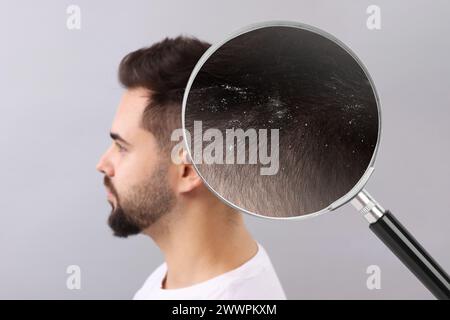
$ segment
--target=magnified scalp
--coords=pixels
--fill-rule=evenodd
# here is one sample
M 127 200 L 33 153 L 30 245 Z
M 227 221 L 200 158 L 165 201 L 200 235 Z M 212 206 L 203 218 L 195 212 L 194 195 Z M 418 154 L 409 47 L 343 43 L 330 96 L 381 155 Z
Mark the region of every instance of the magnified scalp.
M 231 128 L 252 129 L 279 129 L 279 169 L 275 175 L 261 175 L 262 164 L 197 164 L 199 171 L 211 187 L 225 199 L 248 211 L 269 217 L 288 217 L 304 215 L 322 210 L 350 191 L 360 179 L 368 167 L 377 143 L 379 123 L 376 96 L 367 75 L 355 59 L 339 45 L 318 33 L 303 29 L 291 27 L 272 26 L 258 29 L 239 35 L 223 45 L 210 56 L 197 74 L 189 92 L 185 112 L 185 128 L 192 133 L 195 121 L 202 121 L 203 130 L 216 128 L 226 135 L 226 130 Z M 259 145 L 247 147 L 247 154 L 252 147 L 259 149 Z

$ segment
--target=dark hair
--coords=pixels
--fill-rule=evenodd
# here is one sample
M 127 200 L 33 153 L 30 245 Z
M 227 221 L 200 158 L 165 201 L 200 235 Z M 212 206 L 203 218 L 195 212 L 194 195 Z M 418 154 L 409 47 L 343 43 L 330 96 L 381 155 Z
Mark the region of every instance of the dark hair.
M 186 107 L 186 128 L 192 132 L 194 121 L 201 120 L 204 129 L 217 128 L 224 134 L 227 128 L 279 128 L 280 169 L 275 176 L 264 176 L 259 173 L 260 165 L 239 164 L 230 165 L 198 164 L 201 174 L 216 191 L 226 199 L 247 210 L 268 216 L 294 216 L 315 212 L 325 208 L 351 190 L 366 171 L 374 152 L 378 137 L 378 109 L 375 95 L 369 79 L 357 61 L 344 49 L 334 42 L 314 32 L 290 27 L 268 27 L 241 34 L 221 46 L 202 66 L 191 87 Z
M 194 37 L 180 36 L 174 38 L 166 38 L 148 47 L 142 48 L 126 55 L 120 63 L 118 75 L 120 83 L 127 89 L 131 89 L 140 87 L 148 89 L 151 93 L 149 97 L 148 105 L 145 109 L 142 118 L 142 127 L 154 134 L 157 139 L 162 150 L 169 151 L 173 144 L 170 140 L 171 132 L 177 128 L 181 128 L 181 107 L 184 91 L 190 75 L 196 64 L 205 51 L 210 47 L 209 43 L 201 41 Z

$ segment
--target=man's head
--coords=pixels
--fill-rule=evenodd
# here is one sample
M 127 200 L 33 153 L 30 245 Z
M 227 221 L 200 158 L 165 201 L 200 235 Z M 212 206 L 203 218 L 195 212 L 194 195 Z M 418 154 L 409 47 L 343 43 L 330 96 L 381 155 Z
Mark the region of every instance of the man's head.
M 175 164 L 171 162 L 171 150 L 174 144 L 170 139 L 172 131 L 181 127 L 181 106 L 184 90 L 192 70 L 197 62 L 210 45 L 194 38 L 178 37 L 174 39 L 167 38 L 147 48 L 143 48 L 133 52 L 124 57 L 119 66 L 119 79 L 125 90 L 114 119 L 110 133 L 113 143 L 103 155 L 97 165 L 97 169 L 104 174 L 104 183 L 109 192 L 108 200 L 113 208 L 108 222 L 116 235 L 122 237 L 139 233 L 170 212 L 176 204 L 178 196 L 191 192 L 202 183 L 190 164 Z

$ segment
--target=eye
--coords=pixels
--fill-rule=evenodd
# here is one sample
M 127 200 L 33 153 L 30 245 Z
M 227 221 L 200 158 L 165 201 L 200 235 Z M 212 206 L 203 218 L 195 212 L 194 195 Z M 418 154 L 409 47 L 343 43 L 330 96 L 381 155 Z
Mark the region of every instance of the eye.
M 122 146 L 122 145 L 117 142 L 115 142 L 115 144 L 119 150 L 119 152 L 123 152 L 127 151 L 125 147 Z

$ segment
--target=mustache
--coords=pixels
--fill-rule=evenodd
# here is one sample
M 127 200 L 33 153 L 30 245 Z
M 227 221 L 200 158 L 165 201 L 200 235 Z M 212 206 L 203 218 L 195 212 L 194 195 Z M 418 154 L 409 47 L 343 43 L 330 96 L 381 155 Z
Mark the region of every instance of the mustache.
M 117 195 L 116 191 L 109 177 L 105 176 L 104 177 L 103 182 L 106 188 L 107 187 L 109 189 L 112 194 Z

